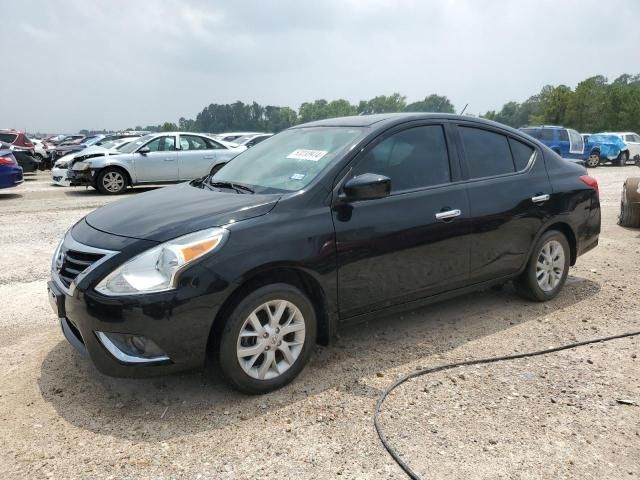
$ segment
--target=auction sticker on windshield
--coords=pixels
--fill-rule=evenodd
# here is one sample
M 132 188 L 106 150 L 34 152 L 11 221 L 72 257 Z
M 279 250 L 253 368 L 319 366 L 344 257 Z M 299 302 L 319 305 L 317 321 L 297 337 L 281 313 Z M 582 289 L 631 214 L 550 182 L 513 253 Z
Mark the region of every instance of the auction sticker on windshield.
M 328 153 L 328 151 L 318 150 L 296 149 L 286 157 L 292 159 L 303 160 L 318 161 L 324 156 Z

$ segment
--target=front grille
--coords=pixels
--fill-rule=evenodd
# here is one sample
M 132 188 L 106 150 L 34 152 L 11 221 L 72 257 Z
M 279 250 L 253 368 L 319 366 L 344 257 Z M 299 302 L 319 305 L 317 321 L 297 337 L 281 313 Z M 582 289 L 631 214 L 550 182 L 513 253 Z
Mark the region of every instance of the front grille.
M 75 250 L 69 249 L 62 251 L 62 263 L 58 273 L 58 275 L 62 283 L 68 288 L 75 278 L 96 262 L 104 257 L 104 254 L 82 252 Z

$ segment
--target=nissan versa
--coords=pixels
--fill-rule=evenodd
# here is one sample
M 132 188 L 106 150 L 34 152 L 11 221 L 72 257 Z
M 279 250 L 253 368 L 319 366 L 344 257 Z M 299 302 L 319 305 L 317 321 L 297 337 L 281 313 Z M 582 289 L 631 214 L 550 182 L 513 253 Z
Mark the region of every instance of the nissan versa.
M 302 371 L 316 342 L 328 342 L 339 324 L 422 304 L 513 280 L 518 291 L 535 302 L 556 297 L 577 257 L 597 246 L 600 227 L 598 184 L 583 167 L 568 162 L 530 136 L 499 124 L 472 118 L 438 114 L 387 114 L 316 121 L 286 130 L 240 154 L 213 175 L 175 186 L 142 194 L 100 208 L 71 227 L 55 251 L 48 290 L 67 341 L 90 357 L 99 370 L 113 376 L 140 376 L 170 372 L 203 365 L 208 355 L 216 358 L 226 379 L 236 388 L 247 393 L 265 393 L 287 384 Z

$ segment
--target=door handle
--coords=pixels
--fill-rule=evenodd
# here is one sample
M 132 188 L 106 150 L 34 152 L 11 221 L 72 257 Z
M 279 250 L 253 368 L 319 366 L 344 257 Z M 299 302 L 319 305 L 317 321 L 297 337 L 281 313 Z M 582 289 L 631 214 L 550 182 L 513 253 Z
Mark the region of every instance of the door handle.
M 435 214 L 435 218 L 438 220 L 445 220 L 454 218 L 460 216 L 462 212 L 458 209 L 455 209 L 446 211 L 442 212 L 439 212 Z
M 164 161 L 169 162 L 171 162 L 175 160 L 172 158 L 165 158 Z
M 202 158 L 207 159 L 213 159 L 216 157 L 212 155 L 213 156 L 205 156 Z
M 550 199 L 550 195 L 548 194 L 541 194 L 543 195 L 538 195 L 531 198 L 532 202 L 535 203 L 542 203 Z

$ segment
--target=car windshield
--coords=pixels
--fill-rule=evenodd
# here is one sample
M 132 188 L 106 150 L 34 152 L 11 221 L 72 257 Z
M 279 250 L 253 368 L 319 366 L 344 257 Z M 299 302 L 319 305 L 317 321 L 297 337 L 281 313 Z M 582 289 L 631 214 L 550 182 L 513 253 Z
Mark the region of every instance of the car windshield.
M 118 150 L 123 153 L 132 153 L 140 147 L 152 139 L 155 135 L 145 135 L 127 144 Z
M 210 183 L 223 182 L 235 183 L 247 186 L 260 193 L 294 192 L 303 189 L 312 181 L 334 160 L 353 146 L 362 137 L 363 129 L 347 127 L 313 127 L 287 130 L 275 136 L 268 142 L 261 143 L 237 156 L 220 170 L 210 179 Z
M 233 143 L 241 145 L 245 143 L 252 138 L 254 137 L 252 136 L 243 136 L 235 139 L 231 142 Z

